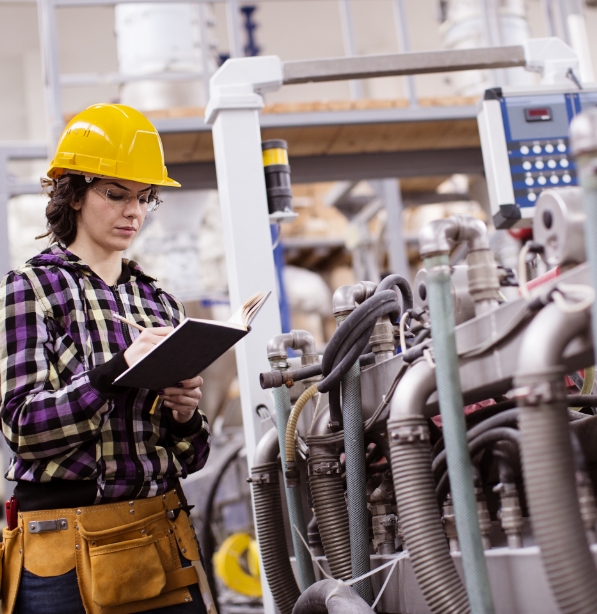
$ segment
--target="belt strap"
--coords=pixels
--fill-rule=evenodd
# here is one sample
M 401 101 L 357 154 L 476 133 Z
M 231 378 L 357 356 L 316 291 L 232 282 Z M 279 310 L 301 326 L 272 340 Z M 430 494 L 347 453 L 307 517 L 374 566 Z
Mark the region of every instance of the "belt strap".
M 195 567 L 192 565 L 166 574 L 166 583 L 163 592 L 167 592 L 198 583 L 199 579 Z

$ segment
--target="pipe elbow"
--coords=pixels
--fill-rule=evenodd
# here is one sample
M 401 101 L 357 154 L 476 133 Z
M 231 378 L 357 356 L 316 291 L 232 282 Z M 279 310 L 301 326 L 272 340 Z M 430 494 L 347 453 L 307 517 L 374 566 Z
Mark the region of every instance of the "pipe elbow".
M 292 330 L 290 333 L 293 338 L 292 349 L 301 350 L 303 357 L 317 355 L 317 352 L 314 338 L 311 333 L 305 330 Z
M 332 303 L 332 310 L 334 315 L 345 312 L 349 312 L 354 310 L 356 306 L 364 301 L 374 294 L 377 286 L 374 282 L 366 281 L 362 281 L 352 285 L 347 285 L 339 287 L 334 293 Z
M 287 358 L 287 348 L 292 346 L 294 339 L 292 332 L 288 333 L 284 333 L 276 335 L 268 342 L 267 347 L 268 359 Z
M 425 408 L 427 401 L 431 395 L 436 389 L 436 383 L 435 372 L 429 365 L 427 361 L 423 359 L 416 362 L 408 369 L 400 381 L 391 400 L 389 420 L 397 420 L 410 417 L 420 417 L 425 415 Z
M 458 231 L 458 226 L 453 216 L 445 219 L 435 220 L 431 222 L 422 228 L 419 233 L 419 249 L 421 257 L 425 258 L 434 254 L 449 253 Z
M 551 303 L 545 307 L 538 313 L 530 324 L 523 338 L 518 358 L 517 381 L 523 380 L 532 376 L 553 374 L 555 378 L 560 376 L 559 369 L 564 351 L 569 343 L 578 336 L 585 334 L 590 337 L 591 314 L 588 309 L 579 312 L 565 313 L 555 304 Z
M 458 226 L 458 234 L 455 240 L 459 242 L 467 242 L 469 250 L 473 251 L 483 249 L 489 249 L 489 244 L 487 232 L 487 228 L 484 222 L 472 216 L 464 215 L 455 215 L 451 217 L 453 218 Z
M 276 427 L 272 427 L 263 435 L 256 446 L 253 464 L 253 467 L 269 463 L 276 462 L 279 452 L 279 444 L 278 435 Z

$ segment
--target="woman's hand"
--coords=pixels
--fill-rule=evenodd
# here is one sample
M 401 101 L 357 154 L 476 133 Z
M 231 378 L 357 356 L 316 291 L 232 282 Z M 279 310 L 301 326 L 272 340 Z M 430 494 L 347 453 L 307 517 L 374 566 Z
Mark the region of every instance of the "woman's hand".
M 172 413 L 175 420 L 182 423 L 188 422 L 196 412 L 202 393 L 200 388 L 203 384 L 203 379 L 200 375 L 195 377 L 181 382 L 175 387 L 170 387 L 158 392 L 163 398 L 164 405 L 172 410 Z
M 142 358 L 166 336 L 173 331 L 173 327 L 157 327 L 153 328 L 145 328 L 124 353 L 124 358 L 128 366 L 131 367 Z

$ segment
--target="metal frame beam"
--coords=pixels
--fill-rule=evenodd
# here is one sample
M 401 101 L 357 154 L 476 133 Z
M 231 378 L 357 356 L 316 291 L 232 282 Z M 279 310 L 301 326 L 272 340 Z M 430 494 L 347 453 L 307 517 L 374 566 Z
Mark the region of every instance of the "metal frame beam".
M 523 46 L 504 46 L 467 49 L 447 50 L 397 54 L 374 55 L 355 57 L 283 62 L 283 84 L 293 84 L 341 80 L 447 72 L 481 69 L 520 67 L 526 66 L 525 50 Z

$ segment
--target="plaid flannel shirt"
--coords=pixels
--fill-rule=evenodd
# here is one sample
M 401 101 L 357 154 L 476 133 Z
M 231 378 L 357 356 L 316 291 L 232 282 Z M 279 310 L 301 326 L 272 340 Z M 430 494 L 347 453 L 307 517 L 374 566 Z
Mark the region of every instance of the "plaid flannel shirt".
M 154 412 L 149 413 L 157 398 L 154 391 L 113 386 L 112 381 L 128 367 L 122 355 L 139 332 L 113 319 L 111 313 L 116 312 L 145 326 L 176 326 L 182 318 L 182 305 L 155 286 L 155 280 L 144 274 L 135 262 L 123 260 L 123 273 L 116 286 L 110 287 L 75 255 L 55 244 L 5 276 L 0 286 L 0 411 L 3 433 L 14 455 L 6 475 L 7 479 L 34 482 L 57 480 L 94 480 L 97 484 L 96 503 L 159 495 L 172 487 L 176 478 L 201 469 L 207 460 L 210 443 L 209 428 L 204 415 L 200 411 L 187 423 L 178 423 L 167 408 L 158 400 Z

